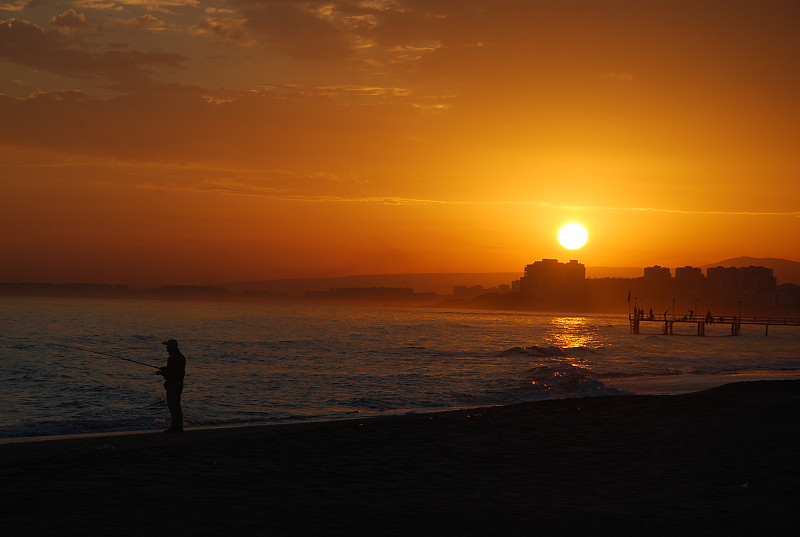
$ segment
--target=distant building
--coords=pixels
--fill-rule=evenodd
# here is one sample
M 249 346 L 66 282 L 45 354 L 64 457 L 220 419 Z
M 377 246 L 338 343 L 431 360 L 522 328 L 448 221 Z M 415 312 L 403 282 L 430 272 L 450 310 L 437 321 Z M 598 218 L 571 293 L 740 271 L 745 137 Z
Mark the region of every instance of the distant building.
M 585 266 L 577 261 L 572 259 L 569 263 L 560 263 L 554 259 L 543 259 L 525 267 L 524 274 L 520 281 L 520 289 L 524 304 L 528 306 L 545 306 L 557 308 L 567 306 L 574 306 L 582 302 L 585 296 Z
M 771 268 L 758 266 L 740 267 L 719 267 L 707 268 L 707 281 L 712 292 L 721 297 L 735 298 L 749 302 L 767 304 L 773 304 L 777 299 L 777 281 Z
M 505 284 L 501 284 L 490 288 L 485 288 L 481 285 L 476 285 L 468 287 L 463 285 L 454 286 L 453 291 L 453 298 L 459 300 L 471 300 L 482 295 L 489 294 L 499 294 L 503 295 L 509 293 L 511 286 Z
M 695 283 L 701 281 L 703 278 L 702 270 L 698 267 L 684 266 L 686 267 L 679 267 L 675 269 L 675 278 L 681 282 L 686 283 Z
M 476 285 L 468 287 L 463 285 L 454 286 L 453 291 L 453 295 L 455 299 L 468 300 L 476 297 L 480 295 L 491 291 L 486 289 L 481 285 Z
M 671 273 L 669 268 L 656 265 L 655 266 L 649 267 L 644 268 L 644 278 L 650 280 L 667 280 L 671 279 Z
M 740 267 L 720 267 L 707 268 L 707 278 L 713 290 L 734 291 L 763 291 L 775 289 L 777 285 L 777 281 L 773 274 L 773 269 L 759 266 Z

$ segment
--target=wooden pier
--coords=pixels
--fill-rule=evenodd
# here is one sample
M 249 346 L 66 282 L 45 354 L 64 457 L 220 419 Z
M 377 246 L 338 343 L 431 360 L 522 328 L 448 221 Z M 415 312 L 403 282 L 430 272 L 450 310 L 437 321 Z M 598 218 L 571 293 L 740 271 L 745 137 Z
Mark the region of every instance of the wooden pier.
M 641 323 L 657 323 L 662 325 L 662 335 L 674 335 L 673 329 L 675 324 L 696 324 L 696 336 L 705 336 L 706 326 L 726 324 L 730 326 L 730 336 L 738 336 L 741 332 L 741 325 L 759 325 L 765 327 L 765 336 L 769 335 L 769 326 L 795 326 L 800 327 L 800 318 L 772 317 L 740 317 L 735 315 L 711 316 L 697 316 L 669 317 L 663 316 L 659 317 L 651 315 L 647 316 L 641 314 L 629 313 L 630 328 L 632 333 L 639 334 Z

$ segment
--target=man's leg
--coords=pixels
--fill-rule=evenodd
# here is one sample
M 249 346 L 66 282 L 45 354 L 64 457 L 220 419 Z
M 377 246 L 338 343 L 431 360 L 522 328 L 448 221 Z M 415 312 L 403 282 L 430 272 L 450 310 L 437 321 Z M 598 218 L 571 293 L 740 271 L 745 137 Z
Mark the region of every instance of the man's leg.
M 167 390 L 167 404 L 171 417 L 171 425 L 169 430 L 174 431 L 183 431 L 183 416 L 180 401 L 182 391 L 182 387 L 179 388 Z

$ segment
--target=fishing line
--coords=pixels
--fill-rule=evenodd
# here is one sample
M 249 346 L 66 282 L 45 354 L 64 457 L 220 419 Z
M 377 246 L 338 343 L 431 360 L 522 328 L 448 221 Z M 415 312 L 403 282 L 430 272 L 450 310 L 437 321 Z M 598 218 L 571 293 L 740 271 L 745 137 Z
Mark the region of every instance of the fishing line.
M 149 367 L 156 369 L 161 369 L 160 367 L 139 361 L 108 353 L 93 350 L 79 347 L 55 343 L 51 343 L 51 345 L 61 347 L 73 349 L 96 354 L 115 358 L 131 362 Z

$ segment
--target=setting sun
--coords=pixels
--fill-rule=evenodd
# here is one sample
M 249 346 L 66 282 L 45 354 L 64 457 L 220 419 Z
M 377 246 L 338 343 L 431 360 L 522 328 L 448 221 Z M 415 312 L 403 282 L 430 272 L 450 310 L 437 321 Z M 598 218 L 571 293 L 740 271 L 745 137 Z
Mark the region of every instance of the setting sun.
M 588 236 L 586 229 L 579 224 L 571 223 L 563 226 L 559 231 L 558 238 L 561 245 L 568 249 L 572 250 L 581 248 L 586 243 Z

